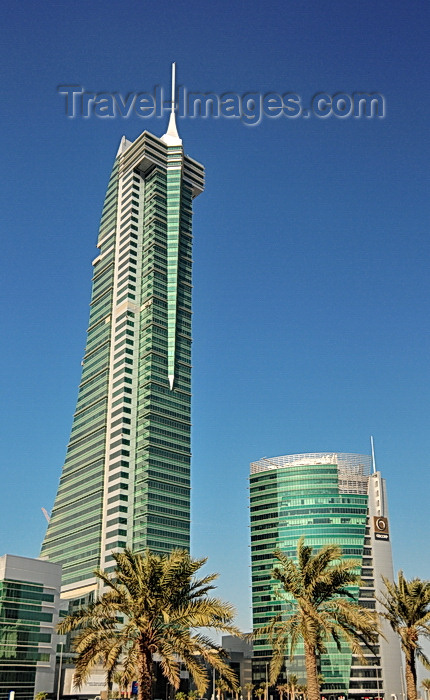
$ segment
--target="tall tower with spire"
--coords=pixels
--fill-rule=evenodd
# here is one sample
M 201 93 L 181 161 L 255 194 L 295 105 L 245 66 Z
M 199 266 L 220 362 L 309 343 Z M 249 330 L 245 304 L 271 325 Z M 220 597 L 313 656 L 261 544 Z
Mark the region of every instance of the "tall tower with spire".
M 204 188 L 204 171 L 202 165 L 185 155 L 175 122 L 175 85 L 173 64 L 172 77 L 172 105 L 168 130 L 160 139 L 145 131 L 133 143 L 122 137 L 109 181 L 101 217 L 97 246 L 99 251 L 93 262 L 93 281 L 89 324 L 80 386 L 67 453 L 51 518 L 40 555 L 63 566 L 63 596 L 74 597 L 91 592 L 96 586 L 94 568 L 113 569 L 112 552 L 126 546 L 138 551 L 147 548 L 164 554 L 173 548 L 190 548 L 190 470 L 192 201 Z

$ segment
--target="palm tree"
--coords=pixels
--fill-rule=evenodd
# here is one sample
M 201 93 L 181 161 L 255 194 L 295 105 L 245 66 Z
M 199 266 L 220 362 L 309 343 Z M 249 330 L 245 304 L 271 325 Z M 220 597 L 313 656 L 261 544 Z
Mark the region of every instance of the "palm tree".
M 121 697 L 121 694 L 126 691 L 127 691 L 127 682 L 124 680 L 122 672 L 120 670 L 113 672 L 111 677 L 112 681 L 118 685 L 119 691 L 119 696 L 116 697 Z
M 235 689 L 235 700 L 239 700 L 239 696 L 242 691 L 242 688 L 239 686 L 238 685 Z
M 409 581 L 404 578 L 403 572 L 399 570 L 397 583 L 390 581 L 384 577 L 385 590 L 382 595 L 380 602 L 386 610 L 380 614 L 389 622 L 394 631 L 399 635 L 405 658 L 405 672 L 407 696 L 408 700 L 417 700 L 417 680 L 416 663 L 419 659 L 426 669 L 430 670 L 430 662 L 419 643 L 420 636 L 430 640 L 430 582 L 415 578 Z
M 427 700 L 430 700 L 430 678 L 427 678 L 422 680 L 421 686 L 425 689 L 427 697 Z
M 200 696 L 199 692 L 196 690 L 192 690 L 188 692 L 188 700 L 197 700 Z
M 273 647 L 270 669 L 270 681 L 275 681 L 283 665 L 285 652 L 289 649 L 290 661 L 294 658 L 298 643 L 302 640 L 304 647 L 308 694 L 308 700 L 320 700 L 318 677 L 318 656 L 326 652 L 326 642 L 332 638 L 340 651 L 343 643 L 347 643 L 355 655 L 365 662 L 362 645 L 374 640 L 379 630 L 376 613 L 358 605 L 349 587 L 359 587 L 359 576 L 356 572 L 360 565 L 359 561 L 342 559 L 342 551 L 339 546 L 332 544 L 324 546 L 314 555 L 312 547 L 305 545 L 303 537 L 297 544 L 297 563 L 278 549 L 273 553 L 280 565 L 273 570 L 272 575 L 281 585 L 277 595 L 285 601 L 286 611 L 275 616 L 268 625 L 257 630 L 257 636 L 268 635 Z
M 186 693 L 182 691 L 180 691 L 175 694 L 175 700 L 187 700 L 188 697 Z
M 258 700 L 262 700 L 263 696 L 264 696 L 266 691 L 265 687 L 260 686 L 255 690 L 255 694 L 257 695 Z
M 252 696 L 252 692 L 254 689 L 254 685 L 251 683 L 246 683 L 244 686 L 244 690 L 246 691 L 247 695 L 247 700 L 251 700 Z
M 139 700 L 151 700 L 153 673 L 152 657 L 156 653 L 160 658 L 161 671 L 173 687 L 178 689 L 180 681 L 180 658 L 192 677 L 199 693 L 203 695 L 208 685 L 208 677 L 204 662 L 214 668 L 235 687 L 237 683 L 235 674 L 226 663 L 223 649 L 201 632 L 193 633 L 196 629 L 204 627 L 239 635 L 239 631 L 232 623 L 234 610 L 231 605 L 208 595 L 215 587 L 211 584 L 218 575 L 212 574 L 197 580 L 194 576 L 207 559 L 192 559 L 187 551 L 175 550 L 169 554 L 158 555 L 148 550 L 141 554 L 125 549 L 112 555 L 117 565 L 112 575 L 96 570 L 96 575 L 104 585 L 105 591 L 96 601 L 68 616 L 59 624 L 58 631 L 62 634 L 78 630 L 74 640 L 74 648 L 77 653 L 74 681 L 78 688 L 88 677 L 96 664 L 102 663 L 106 671 L 106 681 L 111 682 L 113 671 L 122 666 L 122 683 L 129 683 L 137 677 Z
M 283 697 L 285 693 L 288 697 L 289 689 L 289 687 L 287 683 L 283 683 L 276 686 L 276 688 L 278 691 L 280 696 L 280 700 L 283 700 Z
M 215 684 L 218 689 L 217 697 L 222 699 L 220 700 L 224 700 L 224 697 L 227 695 L 228 691 L 236 692 L 237 688 L 238 690 L 237 678 L 235 675 L 235 683 L 234 685 L 222 679 L 218 680 Z
M 302 700 L 306 700 L 307 694 L 307 688 L 306 684 L 299 684 L 297 687 L 297 691 L 300 696 L 301 696 Z
M 289 691 L 289 700 L 295 700 L 296 691 L 297 687 L 298 680 L 297 675 L 293 674 L 290 674 L 287 683 Z
M 217 690 L 217 696 L 218 700 L 224 700 L 224 693 L 227 691 L 228 687 L 227 683 L 222 679 L 221 678 L 215 681 L 215 686 Z

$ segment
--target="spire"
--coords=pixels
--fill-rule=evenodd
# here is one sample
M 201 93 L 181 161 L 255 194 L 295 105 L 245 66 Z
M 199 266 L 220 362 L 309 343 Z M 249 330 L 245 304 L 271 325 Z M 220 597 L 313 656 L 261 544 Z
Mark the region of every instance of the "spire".
M 179 136 L 176 125 L 175 104 L 175 94 L 176 90 L 175 81 L 175 73 L 176 65 L 175 61 L 172 65 L 171 90 L 171 109 L 168 127 L 167 132 L 162 136 L 161 140 L 168 146 L 175 146 L 182 145 L 182 141 Z
M 374 441 L 373 436 L 370 436 L 371 448 L 372 471 L 373 474 L 377 473 L 376 472 L 376 465 L 374 447 Z

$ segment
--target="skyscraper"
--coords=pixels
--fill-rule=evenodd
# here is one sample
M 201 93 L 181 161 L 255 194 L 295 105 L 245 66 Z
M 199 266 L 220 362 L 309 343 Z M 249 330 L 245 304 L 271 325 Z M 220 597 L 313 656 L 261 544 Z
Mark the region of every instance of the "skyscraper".
M 254 629 L 265 625 L 273 615 L 282 610 L 282 602 L 273 595 L 275 582 L 271 577 L 271 571 L 275 563 L 272 552 L 278 547 L 290 557 L 294 557 L 298 540 L 303 534 L 306 543 L 318 549 L 326 544 L 335 543 L 340 545 L 346 557 L 360 560 L 362 586 L 352 591 L 361 605 L 373 609 L 379 609 L 377 596 L 382 586 L 382 575 L 393 579 L 392 556 L 388 525 L 388 507 L 385 481 L 368 455 L 328 453 L 290 455 L 263 459 L 251 464 L 250 493 L 252 571 L 253 617 Z M 363 649 L 369 663 L 364 666 L 346 648 L 340 654 L 333 643 L 328 645 L 328 653 L 321 657 L 321 673 L 324 678 L 323 695 L 330 698 L 353 697 L 358 700 L 387 697 L 393 694 L 401 697 L 401 656 L 398 638 L 387 625 L 383 625 L 384 638 L 380 637 L 372 652 L 368 649 Z M 264 637 L 254 641 L 254 679 L 263 682 L 271 648 Z M 292 669 L 300 678 L 304 679 L 303 651 L 299 651 Z
M 174 84 L 172 80 L 172 109 L 167 133 L 160 139 L 145 131 L 132 143 L 123 136 L 112 170 L 103 207 L 97 245 L 100 251 L 93 263 L 94 270 L 89 325 L 80 386 L 67 453 L 51 518 L 42 548 L 42 556 L 63 565 L 63 595 L 70 597 L 86 594 L 95 588 L 94 568 L 113 569 L 112 551 L 127 546 L 137 551 L 148 547 L 163 554 L 175 547 L 189 548 L 190 526 L 190 464 L 192 201 L 204 188 L 204 168 L 185 154 L 176 129 L 174 107 Z

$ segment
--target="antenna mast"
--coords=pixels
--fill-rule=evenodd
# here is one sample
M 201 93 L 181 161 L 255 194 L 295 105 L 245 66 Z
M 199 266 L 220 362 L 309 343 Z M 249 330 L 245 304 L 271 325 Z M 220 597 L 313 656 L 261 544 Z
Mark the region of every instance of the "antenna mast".
M 175 112 L 175 101 L 176 81 L 175 77 L 176 71 L 176 62 L 172 63 L 171 85 L 171 112 Z

